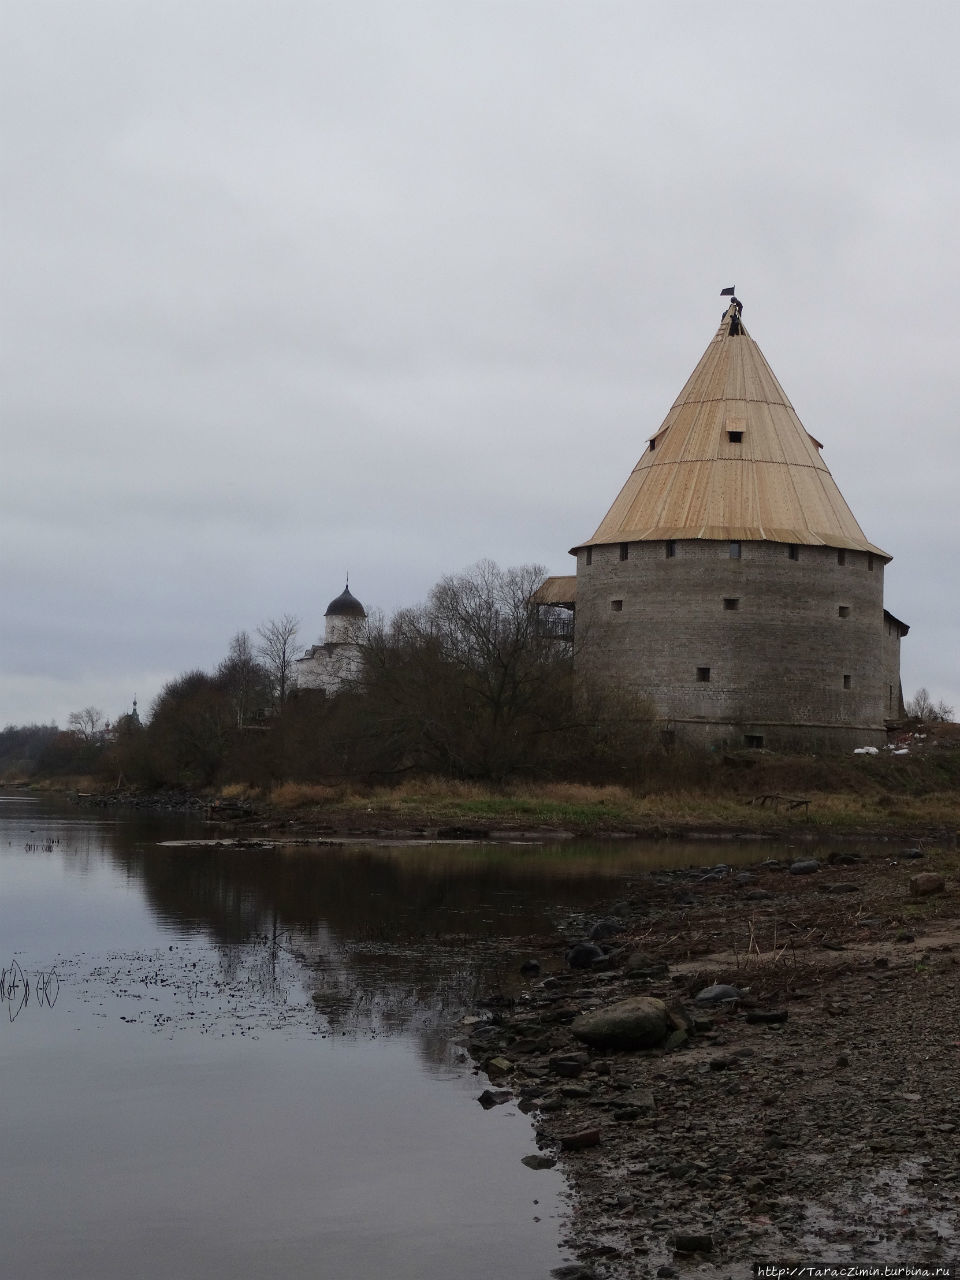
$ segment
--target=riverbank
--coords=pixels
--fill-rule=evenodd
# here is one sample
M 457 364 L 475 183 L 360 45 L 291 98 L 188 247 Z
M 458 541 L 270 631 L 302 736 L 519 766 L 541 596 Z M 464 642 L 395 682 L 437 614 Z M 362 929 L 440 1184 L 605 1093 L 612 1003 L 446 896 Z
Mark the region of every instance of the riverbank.
M 550 953 L 537 956 L 540 974 L 506 976 L 471 1020 L 464 1042 L 489 1086 L 488 1106 L 514 1101 L 535 1116 L 539 1148 L 530 1164 L 560 1162 L 575 1193 L 569 1243 L 583 1266 L 564 1275 L 625 1280 L 657 1276 L 745 1277 L 756 1262 L 939 1265 L 952 1261 L 960 1240 L 955 1079 L 960 1060 L 960 896 L 956 850 L 912 850 L 909 855 L 835 853 L 800 873 L 790 869 L 794 857 L 741 872 L 664 871 L 632 879 L 619 902 L 599 901 L 562 923 L 562 937 Z M 621 1050 L 591 1047 L 576 1036 L 579 1016 L 640 995 L 666 1003 L 671 1049 Z M 603 950 L 586 970 L 569 967 L 569 949 L 584 941 Z M 735 998 L 714 1003 L 696 997 L 716 983 L 736 988 Z
M 496 784 L 441 778 L 407 778 L 387 786 L 348 781 L 321 783 L 287 782 L 259 788 L 235 783 L 191 792 L 183 788 L 151 791 L 114 778 L 27 778 L 7 781 L 6 786 L 73 793 L 84 806 L 190 811 L 205 807 L 213 819 L 306 834 L 407 832 L 428 837 L 445 828 L 458 828 L 480 839 L 502 831 L 527 833 L 541 829 L 583 836 L 671 836 L 698 832 L 720 836 L 752 833 L 817 838 L 845 835 L 891 838 L 948 839 L 960 830 L 960 726 L 943 724 L 921 733 L 903 735 L 897 746 L 874 755 L 792 756 L 756 751 L 717 753 L 677 751 L 653 753 L 626 783 L 518 781 Z

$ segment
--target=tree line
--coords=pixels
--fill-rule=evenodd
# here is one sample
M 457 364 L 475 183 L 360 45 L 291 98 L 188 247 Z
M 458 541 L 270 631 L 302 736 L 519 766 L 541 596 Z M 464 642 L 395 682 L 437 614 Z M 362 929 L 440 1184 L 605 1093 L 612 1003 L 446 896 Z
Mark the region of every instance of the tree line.
M 0 777 L 91 775 L 117 786 L 200 789 L 236 783 L 262 788 L 280 782 L 388 782 L 416 774 L 493 781 L 527 777 L 632 782 L 654 770 L 664 750 L 655 710 L 647 703 L 603 705 L 581 686 L 573 697 L 573 645 L 568 628 L 545 623 L 530 601 L 546 574 L 535 564 L 506 569 L 486 560 L 467 571 L 442 577 L 422 604 L 368 619 L 359 675 L 333 696 L 293 685 L 299 619 L 289 614 L 233 636 L 216 670 L 183 672 L 165 685 L 142 722 L 134 711 L 110 724 L 95 706 L 72 713 L 65 731 L 53 726 L 11 726 L 0 732 Z M 921 689 L 907 711 L 923 723 L 951 718 L 953 710 Z M 674 755 L 669 767 L 675 775 L 679 762 Z
M 188 670 L 166 683 L 143 720 L 131 712 L 110 725 L 94 706 L 72 714 L 65 731 L 48 725 L 10 728 L 0 733 L 0 771 L 51 774 L 91 774 L 132 786 L 204 788 L 238 782 L 262 788 L 278 781 L 387 781 L 416 773 L 497 781 L 512 777 L 582 776 L 591 771 L 606 774 L 616 753 L 609 724 L 601 736 L 594 717 L 573 701 L 572 644 L 542 623 L 529 601 L 546 574 L 539 565 L 502 568 L 486 560 L 466 572 L 442 577 L 422 604 L 368 619 L 360 675 L 333 696 L 293 687 L 299 620 L 290 614 L 262 625 L 254 636 L 238 631 L 215 671 Z M 633 723 L 629 732 L 646 740 L 653 731 L 652 715 Z

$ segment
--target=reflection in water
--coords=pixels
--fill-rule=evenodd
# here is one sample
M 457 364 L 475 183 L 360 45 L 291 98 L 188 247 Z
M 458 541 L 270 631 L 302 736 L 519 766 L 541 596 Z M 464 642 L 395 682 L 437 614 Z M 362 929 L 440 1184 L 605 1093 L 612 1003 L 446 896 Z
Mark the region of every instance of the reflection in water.
M 635 898 L 644 892 L 640 871 L 668 862 L 727 863 L 765 856 L 761 847 L 610 844 L 577 847 L 169 848 L 159 841 L 210 835 L 195 819 L 92 815 L 1 796 L 0 801 L 0 944 L 30 978 L 57 970 L 61 996 L 45 1015 L 0 1025 L 0 1071 L 17 1107 L 0 1110 L 0 1137 L 5 1155 L 0 1227 L 9 1274 L 28 1280 L 70 1275 L 109 1280 L 228 1280 L 240 1275 L 309 1278 L 390 1274 L 392 1280 L 484 1280 L 492 1274 L 539 1280 L 558 1263 L 559 1174 L 532 1172 L 520 1163 L 535 1145 L 529 1120 L 507 1105 L 486 1114 L 475 1102 L 480 1086 L 449 1058 L 449 1028 L 482 989 L 517 973 L 519 959 L 556 940 L 556 921 L 621 892 Z M 56 1231 L 43 1209 L 56 1205 Z
M 464 997 L 496 939 L 508 935 L 478 902 L 475 925 L 423 925 L 432 888 L 406 890 L 362 858 L 360 882 L 346 861 L 297 856 L 159 849 L 156 841 L 197 831 L 190 823 L 86 819 L 42 805 L 14 805 L 0 803 L 0 943 L 20 968 L 3 980 L 14 1000 L 29 980 L 34 1009 L 37 972 L 59 974 L 60 996 L 46 1014 L 0 1025 L 0 1073 L 17 1106 L 0 1109 L 0 1144 L 5 1152 L 0 1208 L 5 1273 L 23 1280 L 95 1276 L 100 1280 L 218 1280 L 282 1274 L 296 1280 L 389 1273 L 393 1280 L 439 1280 L 454 1271 L 464 1280 L 504 1274 L 537 1280 L 566 1258 L 558 1247 L 561 1178 L 553 1172 L 533 1177 L 520 1161 L 535 1145 L 530 1119 L 507 1107 L 491 1118 L 475 1103 L 479 1085 L 447 1056 L 443 1019 Z

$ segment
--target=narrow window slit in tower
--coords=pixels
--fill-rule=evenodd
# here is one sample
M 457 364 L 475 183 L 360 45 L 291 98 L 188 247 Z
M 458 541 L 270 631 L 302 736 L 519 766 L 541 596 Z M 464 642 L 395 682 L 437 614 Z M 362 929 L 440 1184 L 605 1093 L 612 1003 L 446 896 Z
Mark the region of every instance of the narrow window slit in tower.
M 838 614 L 840 618 L 847 618 L 850 614 L 850 607 L 845 605 L 840 605 L 838 608 Z
M 592 548 L 587 548 L 585 551 L 585 565 L 590 566 L 592 563 Z
M 711 670 L 710 667 L 698 667 L 696 677 L 698 682 L 709 682 Z
M 676 542 L 673 540 L 667 540 L 665 544 L 665 550 L 666 558 L 674 558 L 676 555 Z
M 619 544 L 619 558 L 621 562 L 627 560 L 629 555 L 629 544 L 625 542 Z
M 793 561 L 798 561 L 800 557 L 799 550 L 799 546 L 796 544 L 790 544 L 788 548 L 788 558 Z
M 617 612 L 622 611 L 623 607 L 623 599 L 612 599 L 611 602 L 611 610 Z
M 729 544 L 729 558 L 737 560 L 741 558 L 741 541 L 731 541 Z
M 837 554 L 837 563 L 841 566 L 845 565 L 846 561 L 846 553 L 844 549 L 838 549 Z
M 874 556 L 872 553 L 868 553 L 867 562 L 867 567 L 869 571 L 874 571 Z
M 843 674 L 843 688 L 848 691 L 852 686 L 852 679 L 850 674 Z
M 735 611 L 739 609 L 739 598 L 723 598 L 723 608 L 727 611 Z

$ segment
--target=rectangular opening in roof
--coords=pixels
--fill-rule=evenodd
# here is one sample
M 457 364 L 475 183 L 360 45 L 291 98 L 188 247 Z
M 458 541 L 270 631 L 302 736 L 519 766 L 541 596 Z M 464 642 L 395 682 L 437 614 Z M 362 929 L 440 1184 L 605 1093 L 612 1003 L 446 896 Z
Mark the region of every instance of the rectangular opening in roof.
M 737 430 L 729 430 L 727 433 L 729 443 L 742 443 L 743 437 L 743 431 Z

